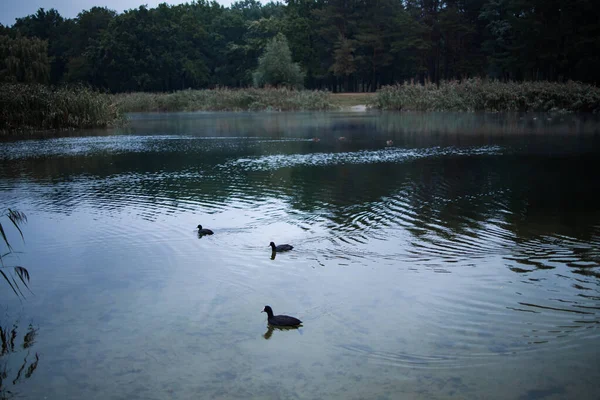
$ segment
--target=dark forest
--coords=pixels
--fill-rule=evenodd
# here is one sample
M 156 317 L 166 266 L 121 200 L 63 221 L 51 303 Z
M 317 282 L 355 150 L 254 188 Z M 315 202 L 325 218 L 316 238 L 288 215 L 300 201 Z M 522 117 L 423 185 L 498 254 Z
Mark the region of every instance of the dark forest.
M 37 13 L 19 19 L 10 27 L 0 26 L 0 82 L 81 83 L 112 92 L 148 91 L 165 92 L 190 88 L 245 87 L 252 85 L 252 74 L 267 43 L 281 33 L 287 40 L 293 59 L 302 68 L 305 88 L 347 92 L 374 91 L 384 85 L 408 81 L 437 83 L 444 80 L 461 80 L 474 77 L 490 78 L 505 81 L 578 81 L 596 84 L 600 81 L 600 3 L 596 0 L 292 0 L 285 3 L 262 4 L 253 0 L 244 0 L 225 7 L 213 2 L 201 1 L 172 6 L 163 3 L 156 8 L 139 7 L 120 14 L 106 8 L 95 7 L 82 12 L 74 19 L 63 18 L 56 9 L 39 9 Z

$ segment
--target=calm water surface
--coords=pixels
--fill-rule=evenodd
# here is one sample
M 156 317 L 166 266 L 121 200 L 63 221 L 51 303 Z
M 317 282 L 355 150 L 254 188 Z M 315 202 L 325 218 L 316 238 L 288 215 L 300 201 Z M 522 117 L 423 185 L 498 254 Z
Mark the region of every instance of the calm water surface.
M 177 113 L 132 115 L 131 127 L 122 131 L 80 132 L 64 137 L 0 142 L 0 205 L 25 211 L 29 219 L 22 244 L 14 230 L 6 229 L 19 253 L 4 263 L 29 268 L 32 293 L 21 303 L 3 282 L 0 323 L 5 327 L 17 326 L 20 339 L 30 323 L 37 331 L 34 345 L 1 356 L 7 372 L 3 388 L 28 399 L 189 399 L 193 398 L 338 399 L 463 399 L 598 399 L 600 395 L 600 183 L 600 121 L 590 116 L 351 113 Z M 268 329 L 263 306 L 303 319 L 303 328 L 285 331 Z M 269 241 L 294 244 L 294 251 L 271 258 Z M 25 357 L 29 365 L 38 353 L 37 369 L 15 379 Z M 193 228 L 199 224 L 216 231 L 214 236 L 199 238 Z

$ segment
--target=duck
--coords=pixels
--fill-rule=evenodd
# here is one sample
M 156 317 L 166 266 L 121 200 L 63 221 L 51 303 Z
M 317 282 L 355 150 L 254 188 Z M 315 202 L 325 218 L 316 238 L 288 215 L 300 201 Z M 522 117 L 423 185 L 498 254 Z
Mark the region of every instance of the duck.
M 212 230 L 208 229 L 203 229 L 201 224 L 197 226 L 198 230 L 198 233 L 202 235 L 212 235 L 214 232 Z
M 294 317 L 289 316 L 285 315 L 273 315 L 273 309 L 269 306 L 267 304 L 261 312 L 266 312 L 268 316 L 268 323 L 273 326 L 288 327 L 295 327 L 301 325 L 302 321 Z
M 275 245 L 274 242 L 270 242 L 269 246 L 271 247 L 273 252 L 280 252 L 289 251 L 293 249 L 293 246 L 289 245 L 290 244 Z

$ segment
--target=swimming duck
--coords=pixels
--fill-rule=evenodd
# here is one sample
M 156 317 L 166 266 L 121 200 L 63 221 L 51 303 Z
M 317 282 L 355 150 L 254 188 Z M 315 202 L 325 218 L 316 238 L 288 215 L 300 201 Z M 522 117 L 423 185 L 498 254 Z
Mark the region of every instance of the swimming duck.
M 212 235 L 214 232 L 212 230 L 208 229 L 203 229 L 201 224 L 197 226 L 198 230 L 198 233 L 202 235 Z
M 268 316 L 268 323 L 273 326 L 292 327 L 299 326 L 302 322 L 302 321 L 294 317 L 289 316 L 285 315 L 273 315 L 273 309 L 269 306 L 267 304 L 261 312 L 266 312 Z
M 280 252 L 289 251 L 293 249 L 293 246 L 289 245 L 290 244 L 275 245 L 274 242 L 270 242 L 269 246 L 271 247 L 273 252 Z

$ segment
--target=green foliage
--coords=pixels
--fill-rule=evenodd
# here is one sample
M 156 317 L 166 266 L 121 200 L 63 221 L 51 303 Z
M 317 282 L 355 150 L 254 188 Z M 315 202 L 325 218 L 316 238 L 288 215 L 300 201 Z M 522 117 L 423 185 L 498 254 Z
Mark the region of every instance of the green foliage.
M 600 88 L 586 84 L 573 82 L 564 83 L 540 82 L 510 82 L 488 81 L 477 79 L 470 79 L 462 82 L 454 81 L 442 81 L 439 86 L 431 83 L 423 85 L 407 83 L 383 87 L 376 95 L 374 106 L 381 109 L 394 110 L 433 111 L 457 111 L 526 112 L 531 111 L 544 112 L 548 111 L 557 112 L 600 112 Z
M 47 42 L 34 37 L 34 38 L 19 37 L 13 38 L 3 34 L 0 38 L 0 82 L 44 83 L 48 82 L 50 67 L 47 51 Z
M 121 122 L 122 116 L 113 103 L 109 95 L 100 93 L 89 88 L 80 86 L 54 88 L 42 85 L 8 84 L 0 84 L 0 132 L 9 132 L 13 131 L 105 127 Z
M 65 21 L 58 11 L 52 8 L 46 12 L 44 8 L 40 8 L 36 13 L 22 18 L 18 18 L 13 28 L 23 35 L 33 37 L 37 37 L 41 39 L 47 39 L 54 38 L 58 32 L 58 29 Z
M 143 6 L 136 10 L 129 10 L 114 19 L 98 45 L 90 53 L 90 58 L 94 63 L 102 66 L 98 80 L 100 85 L 114 91 L 142 90 L 147 91 L 162 91 L 207 85 L 209 72 L 207 64 L 208 57 L 202 46 L 208 35 L 202 25 L 197 23 L 195 16 L 197 10 L 191 6 L 170 7 L 164 3 L 155 9 L 148 9 Z
M 97 55 L 96 51 L 101 39 L 110 23 L 116 16 L 116 12 L 106 8 L 94 7 L 87 11 L 83 11 L 74 19 L 73 23 L 72 32 L 73 36 L 70 41 L 69 48 L 67 51 L 68 60 L 64 80 L 68 82 L 79 82 L 88 83 L 98 86 L 102 84 L 99 75 L 101 68 L 96 62 L 95 56 Z
M 481 44 L 488 59 L 488 72 L 491 77 L 510 80 L 561 80 L 565 78 L 600 83 L 600 26 L 597 22 L 600 17 L 600 2 L 593 0 L 565 1 L 527 0 L 488 0 L 480 9 L 480 20 L 485 23 L 486 40 Z
M 353 41 L 350 40 L 340 35 L 339 39 L 335 46 L 334 55 L 334 62 L 330 69 L 336 76 L 348 76 L 356 71 L 356 67 L 354 57 L 355 47 Z
M 253 75 L 254 85 L 258 87 L 269 86 L 279 87 L 282 86 L 286 87 L 299 88 L 303 86 L 304 74 L 297 63 L 293 63 L 290 50 L 286 39 L 284 35 L 280 33 L 268 42 L 263 55 L 258 59 L 258 67 Z
M 507 81 L 577 81 L 599 84 L 600 77 L 600 2 L 596 0 L 559 1 L 537 0 L 299 0 L 262 4 L 256 0 L 241 0 L 227 8 L 207 0 L 175 5 L 161 4 L 154 8 L 144 6 L 121 13 L 97 7 L 81 12 L 75 19 L 64 19 L 55 9 L 43 10 L 20 19 L 10 28 L 0 27 L 0 35 L 34 37 L 48 42 L 49 84 L 80 82 L 115 93 L 138 91 L 168 92 L 191 88 L 250 87 L 256 78 L 258 84 L 297 85 L 302 74 L 302 83 L 308 88 L 335 91 L 375 91 L 382 86 L 413 79 L 420 82 L 486 77 Z M 289 52 L 281 45 L 271 63 L 263 49 L 281 40 L 285 35 Z M 258 68 L 259 57 L 266 63 Z
M 302 110 L 326 110 L 335 108 L 331 102 L 329 93 L 320 91 L 292 90 L 286 88 L 270 89 L 240 89 L 236 90 L 222 88 L 211 90 L 188 90 L 171 93 L 135 93 L 114 95 L 117 107 L 123 112 L 174 111 L 210 111 L 275 110 L 279 111 Z
M 57 83 L 62 80 L 65 70 L 68 55 L 67 54 L 72 38 L 71 25 L 70 21 L 63 18 L 56 9 L 52 9 L 46 11 L 41 7 L 35 14 L 27 16 L 23 18 L 18 18 L 12 29 L 17 33 L 27 37 L 36 37 L 40 39 L 48 41 L 48 55 L 50 59 L 50 83 Z

